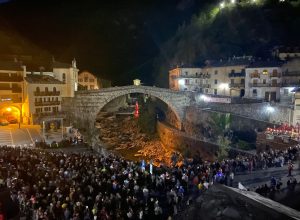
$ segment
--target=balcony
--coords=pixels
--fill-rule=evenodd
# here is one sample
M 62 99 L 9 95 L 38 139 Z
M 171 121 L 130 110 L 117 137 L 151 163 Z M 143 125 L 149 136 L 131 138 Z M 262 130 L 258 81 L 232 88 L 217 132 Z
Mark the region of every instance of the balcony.
M 256 73 L 251 73 L 250 76 L 250 78 L 260 78 L 260 74 Z
M 66 113 L 61 111 L 59 112 L 46 112 L 34 113 L 33 116 L 36 117 L 57 117 L 64 118 L 66 117 Z
M 229 73 L 228 75 L 230 78 L 235 77 L 245 77 L 245 72 L 240 72 L 242 73 Z
M 280 78 L 281 76 L 281 74 L 279 73 L 270 73 L 270 77 L 272 78 L 273 77 Z
M 21 76 L 10 76 L 7 74 L 3 75 L 0 76 L 0 81 L 3 82 L 19 82 L 23 81 L 23 77 Z
M 16 86 L 12 86 L 11 91 L 12 89 L 12 93 L 21 93 L 22 91 L 22 87 Z
M 41 92 L 35 91 L 34 94 L 36 96 L 59 96 L 60 95 L 60 91 L 51 91 L 53 92 L 49 91 L 47 92 L 45 91 Z
M 294 81 L 296 82 L 287 82 L 281 83 L 281 87 L 300 87 L 300 82 Z
M 229 84 L 229 88 L 244 88 L 245 86 L 245 84 L 241 83 L 231 83 L 233 84 Z
M 50 106 L 55 105 L 59 105 L 62 103 L 59 101 L 48 101 L 44 102 L 36 102 L 34 103 L 36 107 L 37 106 Z
M 210 84 L 204 84 L 200 85 L 200 87 L 205 88 L 210 88 Z
M 282 85 L 279 83 L 249 83 L 249 87 L 279 87 Z
M 300 71 L 285 71 L 287 72 L 283 72 L 282 75 L 283 76 L 300 76 Z

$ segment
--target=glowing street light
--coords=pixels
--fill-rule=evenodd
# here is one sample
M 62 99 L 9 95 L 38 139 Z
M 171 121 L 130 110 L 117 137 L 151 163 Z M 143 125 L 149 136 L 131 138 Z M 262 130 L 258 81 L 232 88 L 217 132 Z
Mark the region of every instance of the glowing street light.
M 235 0 L 231 0 L 231 3 L 234 4 L 235 4 Z
M 224 1 L 220 3 L 220 7 L 222 10 L 225 6 L 225 2 Z
M 9 107 L 5 109 L 7 110 L 5 111 L 11 112 L 12 109 Z
M 185 83 L 184 79 L 179 79 L 178 81 L 179 85 L 184 85 Z
M 274 107 L 270 106 L 267 106 L 266 109 L 268 113 L 273 113 L 275 111 Z

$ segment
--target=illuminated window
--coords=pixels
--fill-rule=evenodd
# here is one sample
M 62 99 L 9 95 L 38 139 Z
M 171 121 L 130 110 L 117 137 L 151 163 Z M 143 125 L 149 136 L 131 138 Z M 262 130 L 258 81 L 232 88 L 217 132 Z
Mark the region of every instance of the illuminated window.
M 266 74 L 267 76 L 268 72 L 267 70 L 263 70 L 262 74 L 263 73 L 265 76 Z
M 189 79 L 185 79 L 185 85 L 189 85 Z

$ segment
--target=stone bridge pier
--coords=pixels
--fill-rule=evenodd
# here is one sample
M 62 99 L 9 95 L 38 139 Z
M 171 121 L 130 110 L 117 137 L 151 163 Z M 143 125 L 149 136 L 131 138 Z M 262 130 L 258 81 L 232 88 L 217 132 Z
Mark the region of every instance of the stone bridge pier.
M 125 86 L 123 87 L 115 87 L 97 90 L 80 91 L 76 93 L 75 97 L 71 101 L 66 109 L 69 109 L 70 114 L 69 116 L 74 125 L 80 129 L 94 129 L 94 125 L 97 115 L 106 104 L 115 99 L 121 96 L 133 93 L 140 93 L 155 97 L 159 99 L 163 102 L 167 104 L 169 108 L 175 115 L 177 120 L 176 127 L 181 130 L 182 126 L 182 122 L 185 116 L 185 111 L 186 107 L 190 105 L 191 100 L 188 94 L 181 92 L 161 88 L 144 86 Z

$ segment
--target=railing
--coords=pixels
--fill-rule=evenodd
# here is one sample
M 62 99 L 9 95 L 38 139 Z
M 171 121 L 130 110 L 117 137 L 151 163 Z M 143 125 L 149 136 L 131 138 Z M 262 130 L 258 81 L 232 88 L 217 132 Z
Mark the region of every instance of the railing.
M 285 76 L 300 76 L 300 71 L 289 71 L 287 72 L 288 71 L 282 73 L 283 78 Z
M 250 78 L 260 78 L 260 74 L 256 74 L 252 73 L 251 75 L 250 73 Z
M 249 83 L 249 86 L 252 87 L 279 87 L 282 85 L 279 83 L 275 83 L 277 84 L 273 83 Z
M 211 87 L 210 84 L 203 84 L 201 85 L 200 86 L 200 87 L 205 88 L 210 88 Z
M 46 91 L 40 92 L 35 91 L 34 94 L 36 96 L 59 96 L 60 95 L 60 91 L 52 91 L 44 92 Z
M 229 73 L 228 76 L 231 77 L 245 77 L 245 72 L 240 72 L 242 73 Z
M 55 105 L 59 105 L 62 103 L 59 101 L 48 101 L 44 102 L 35 102 L 35 106 L 44 106 Z
M 14 93 L 21 93 L 22 91 L 22 87 L 14 87 L 14 86 L 11 88 L 13 94 Z
M 45 117 L 49 116 L 56 117 L 66 117 L 66 112 L 59 111 L 61 112 L 46 112 L 34 113 L 33 116 L 36 117 Z
M 281 77 L 281 74 L 277 73 L 270 73 L 270 77 L 277 77 L 277 78 Z
M 233 88 L 244 88 L 245 86 L 245 84 L 241 83 L 233 83 L 228 85 L 230 86 L 228 87 Z

